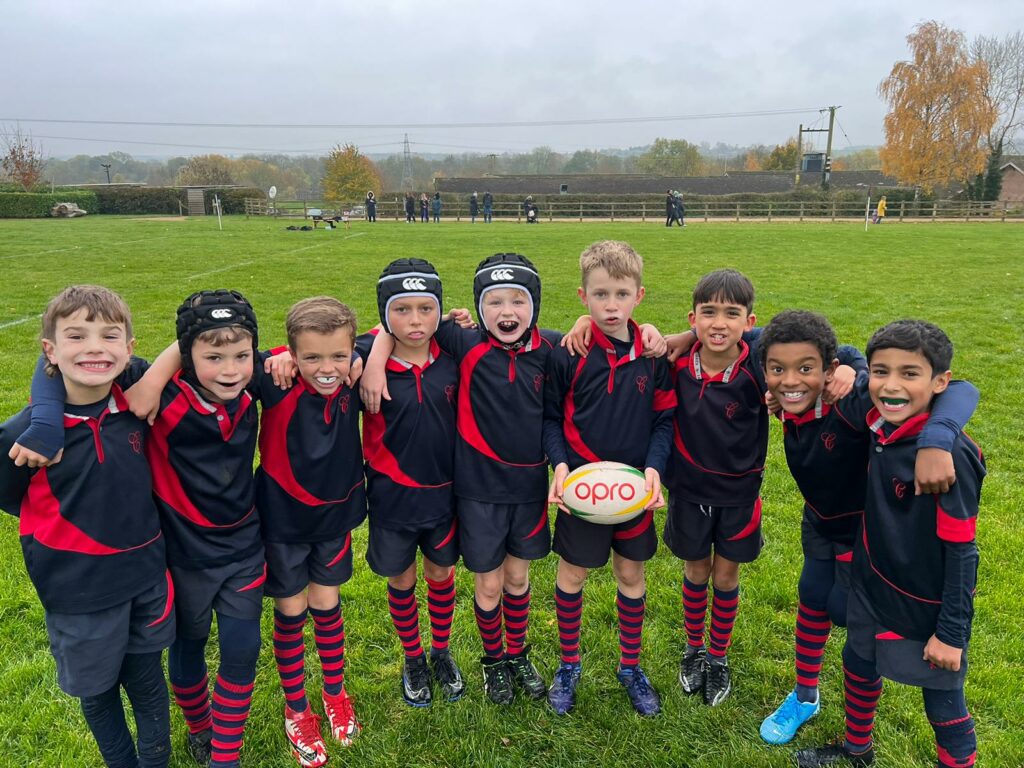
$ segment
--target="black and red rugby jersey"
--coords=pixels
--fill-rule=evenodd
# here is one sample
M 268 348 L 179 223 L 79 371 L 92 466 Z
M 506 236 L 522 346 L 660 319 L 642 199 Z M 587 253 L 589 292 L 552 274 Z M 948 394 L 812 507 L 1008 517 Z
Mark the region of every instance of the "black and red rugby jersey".
M 342 384 L 329 398 L 321 395 L 299 375 L 289 390 L 278 389 L 269 376 L 262 376 L 252 385 L 261 405 L 261 419 L 259 439 L 260 463 L 255 474 L 256 502 L 264 539 L 268 541 L 303 543 L 336 539 L 358 526 L 367 515 L 359 429 L 360 398 L 357 391 Z
M 63 613 L 91 613 L 123 603 L 166 579 L 165 542 L 153 498 L 149 465 L 143 452 L 149 426 L 130 412 L 120 387 L 115 383 L 107 400 L 88 406 L 66 405 L 64 414 L 63 457 L 57 464 L 36 470 L 16 466 L 10 461 L 0 462 L 0 507 L 20 518 L 21 545 L 28 572 L 45 610 Z M 31 420 L 30 406 L 0 426 L 0 444 L 4 457 Z
M 677 359 L 675 369 L 675 387 L 678 403 L 675 411 L 674 450 L 666 484 L 671 492 L 693 503 L 717 506 L 739 506 L 754 503 L 758 497 L 766 459 L 769 427 L 764 395 L 766 391 L 763 369 L 758 354 L 744 341 L 739 341 L 739 357 L 723 371 L 713 376 L 706 375 L 700 365 L 701 342 L 697 341 L 686 355 Z
M 854 552 L 853 585 L 866 596 L 868 606 L 879 624 L 903 637 L 925 642 L 934 634 L 943 608 L 946 544 L 969 544 L 973 550 L 982 483 L 987 470 L 980 448 L 963 433 L 956 438 L 952 452 L 957 481 L 946 494 L 914 496 L 914 474 L 919 435 L 930 417 L 927 411 L 896 427 L 882 420 L 873 408 L 865 418 L 872 435 L 867 492 L 862 530 Z M 957 623 L 968 628 L 972 606 L 959 608 Z
M 625 342 L 610 339 L 593 323 L 588 357 L 579 357 L 558 346 L 549 357 L 545 399 L 545 447 L 552 465 L 566 462 L 571 470 L 589 462 L 617 461 L 642 469 L 649 466 L 663 474 L 671 450 L 672 430 L 672 412 L 677 403 L 669 366 L 664 358 L 651 359 L 642 356 L 643 347 L 639 327 L 630 319 L 629 326 L 631 341 Z
M 454 455 L 456 439 L 456 412 L 458 401 L 458 369 L 452 357 L 441 350 L 435 339 L 430 340 L 428 361 L 422 367 L 391 357 L 386 364 L 387 385 L 391 400 L 382 400 L 379 413 L 363 415 L 363 443 L 371 520 L 375 526 L 395 530 L 418 530 L 450 520 L 454 514 L 453 491 Z M 362 336 L 356 341 L 361 353 L 367 357 L 375 332 Z
M 260 525 L 254 502 L 253 464 L 258 424 L 256 401 L 248 389 L 227 406 L 208 402 L 178 371 L 163 390 L 160 411 L 146 445 L 153 476 L 153 488 L 167 541 L 167 559 L 171 565 L 188 569 L 201 569 L 241 560 L 261 551 Z M 263 375 L 258 359 L 254 369 L 254 383 Z
M 860 370 L 851 393 L 833 405 L 819 402 L 817 406 L 798 416 L 783 412 L 778 416 L 782 422 L 785 452 L 789 469 L 804 499 L 804 517 L 821 536 L 840 544 L 852 546 L 858 532 L 866 492 L 870 437 L 865 417 L 872 407 L 867 387 L 867 372 Z M 916 447 L 934 447 L 950 451 L 960 431 L 972 415 L 977 403 L 977 390 L 968 382 L 951 382 L 948 390 L 933 401 L 935 415 L 922 430 Z
M 462 329 L 449 320 L 440 325 L 435 337 L 441 348 L 453 356 L 458 366 L 459 380 L 457 418 L 458 438 L 455 451 L 455 495 L 487 503 L 510 504 L 541 502 L 547 499 L 548 481 L 547 461 L 542 442 L 544 383 L 547 359 L 562 337 L 556 332 L 534 328 L 523 346 L 509 350 L 482 329 Z

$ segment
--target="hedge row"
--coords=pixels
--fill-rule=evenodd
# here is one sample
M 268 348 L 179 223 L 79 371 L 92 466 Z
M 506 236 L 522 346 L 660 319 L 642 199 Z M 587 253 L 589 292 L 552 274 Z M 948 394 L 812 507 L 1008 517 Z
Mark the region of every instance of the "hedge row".
M 98 203 L 96 194 L 90 191 L 80 191 L 74 190 L 57 193 L 26 193 L 0 192 L 0 218 L 38 218 L 49 217 L 52 209 L 56 204 L 69 202 L 75 203 L 81 208 L 91 213 L 97 212 Z
M 160 187 L 108 186 L 110 187 L 96 187 L 95 192 L 99 202 L 98 213 L 105 214 L 137 215 L 144 214 L 163 214 L 178 215 L 181 211 L 180 203 L 184 206 L 185 198 L 183 191 L 179 189 Z
M 230 214 L 245 214 L 244 199 L 251 198 L 266 199 L 266 192 L 258 188 L 233 188 L 230 189 L 204 190 L 204 197 L 205 206 L 208 213 L 213 213 L 213 199 L 215 195 L 219 197 L 222 207 L 222 211 L 225 215 Z

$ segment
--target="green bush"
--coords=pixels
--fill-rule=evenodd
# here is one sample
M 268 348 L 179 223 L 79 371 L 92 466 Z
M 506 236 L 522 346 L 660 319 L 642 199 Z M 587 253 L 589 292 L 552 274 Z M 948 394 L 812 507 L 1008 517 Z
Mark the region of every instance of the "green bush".
M 135 215 L 146 214 L 158 215 L 163 214 L 177 215 L 181 213 L 179 202 L 184 205 L 185 199 L 184 190 L 167 187 L 111 186 L 97 186 L 94 191 L 98 200 L 98 213 L 105 214 Z
M 222 213 L 226 215 L 231 214 L 245 214 L 244 199 L 249 198 L 266 199 L 266 193 L 260 188 L 231 188 L 229 189 L 212 189 L 204 190 L 204 201 L 207 212 L 213 212 L 213 199 L 215 195 L 219 197 L 222 205 Z
M 42 218 L 50 216 L 52 207 L 58 203 L 71 202 L 90 213 L 97 213 L 97 196 L 91 191 L 70 190 L 57 193 L 40 193 L 0 192 L 0 218 Z

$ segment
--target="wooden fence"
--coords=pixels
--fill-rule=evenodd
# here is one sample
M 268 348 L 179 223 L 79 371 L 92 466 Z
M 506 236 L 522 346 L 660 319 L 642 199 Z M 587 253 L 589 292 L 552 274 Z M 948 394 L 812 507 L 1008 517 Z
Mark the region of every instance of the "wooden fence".
M 691 222 L 758 221 L 862 221 L 873 213 L 874 202 L 817 200 L 813 201 L 735 201 L 695 202 L 686 206 L 686 220 Z M 1024 221 L 1024 201 L 986 202 L 946 201 L 901 201 L 888 204 L 886 222 L 955 221 L 986 221 L 993 222 Z M 665 222 L 664 204 L 641 201 L 579 201 L 565 202 L 551 201 L 538 204 L 538 221 L 612 221 Z M 308 210 L 318 208 L 327 211 L 347 211 L 357 207 L 353 220 L 363 219 L 362 202 L 339 206 L 323 201 L 275 201 L 275 206 L 267 211 L 272 215 L 308 218 Z M 470 221 L 468 200 L 460 199 L 442 199 L 441 221 Z M 379 200 L 375 213 L 379 220 L 404 221 L 406 216 L 402 200 Z M 502 202 L 493 206 L 493 220 L 525 222 L 522 204 Z M 420 220 L 418 200 L 414 219 Z M 483 222 L 482 205 L 476 219 Z M 255 213 L 258 207 L 254 205 L 249 209 Z

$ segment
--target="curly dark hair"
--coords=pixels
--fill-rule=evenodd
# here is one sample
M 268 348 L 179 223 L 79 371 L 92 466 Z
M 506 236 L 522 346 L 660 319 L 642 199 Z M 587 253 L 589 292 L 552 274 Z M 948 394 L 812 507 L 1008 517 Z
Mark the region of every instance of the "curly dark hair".
M 838 350 L 838 343 L 836 335 L 828 320 L 822 315 L 809 311 L 792 309 L 783 311 L 774 316 L 764 329 L 760 338 L 762 364 L 766 359 L 769 348 L 775 344 L 798 343 L 807 343 L 816 347 L 821 355 L 823 365 L 826 369 L 836 357 Z

